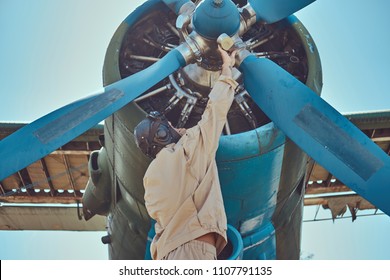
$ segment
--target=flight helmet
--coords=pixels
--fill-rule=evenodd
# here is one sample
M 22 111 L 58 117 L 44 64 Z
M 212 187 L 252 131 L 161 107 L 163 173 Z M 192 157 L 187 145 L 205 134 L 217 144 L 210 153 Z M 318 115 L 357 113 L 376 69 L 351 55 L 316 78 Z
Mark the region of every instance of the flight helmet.
M 153 159 L 154 159 L 159 151 L 167 145 L 171 143 L 177 143 L 181 137 L 179 133 L 170 125 L 167 119 L 164 115 L 157 111 L 153 111 L 135 127 L 134 132 L 135 141 L 138 147 L 144 154 Z

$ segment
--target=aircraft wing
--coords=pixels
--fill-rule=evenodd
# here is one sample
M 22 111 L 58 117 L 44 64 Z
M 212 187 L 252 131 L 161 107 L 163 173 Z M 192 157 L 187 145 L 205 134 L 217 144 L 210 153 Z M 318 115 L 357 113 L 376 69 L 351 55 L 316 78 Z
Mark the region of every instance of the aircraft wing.
M 80 208 L 75 207 L 52 205 L 54 206 L 6 206 L 0 207 L 0 230 L 56 230 L 79 231 L 105 231 L 106 225 L 106 218 L 102 216 L 95 216 L 87 222 L 78 215 L 83 212 Z
M 104 230 L 105 218 L 100 216 L 95 217 L 95 222 L 79 220 L 79 215 L 83 212 L 74 205 L 81 202 L 83 192 L 89 177 L 87 168 L 90 151 L 100 149 L 99 135 L 103 134 L 103 126 L 99 124 L 47 156 L 3 180 L 0 183 L 0 212 L 0 229 L 4 229 L 69 230 Z M 373 205 L 354 193 L 330 173 L 312 160 L 308 167 L 305 201 L 305 205 L 322 205 L 326 208 L 331 208 L 333 219 L 347 207 L 354 210 L 375 209 Z M 390 110 L 384 111 L 350 114 L 344 115 L 384 150 L 388 154 L 390 154 Z M 0 123 L 0 140 L 20 128 L 23 124 Z M 46 205 L 51 207 L 42 207 Z
M 82 209 L 80 204 L 85 187 L 89 178 L 88 167 L 88 162 L 91 151 L 100 149 L 99 136 L 103 134 L 104 125 L 97 125 L 86 132 L 40 160 L 1 181 L 0 186 L 0 230 L 65 230 L 88 231 L 104 231 L 106 226 L 105 217 L 97 216 L 87 222 L 81 218 Z M 24 124 L 0 123 L 0 140 L 24 126 Z

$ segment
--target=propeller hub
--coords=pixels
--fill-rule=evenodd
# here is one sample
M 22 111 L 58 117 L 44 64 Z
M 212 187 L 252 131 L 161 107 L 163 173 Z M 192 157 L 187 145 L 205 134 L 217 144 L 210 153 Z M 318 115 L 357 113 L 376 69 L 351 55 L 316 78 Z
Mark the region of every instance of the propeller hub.
M 233 36 L 239 30 L 240 24 L 240 15 L 238 10 L 234 3 L 230 0 L 205 0 L 199 4 L 195 11 L 193 18 L 193 22 L 194 30 L 199 34 L 204 37 L 208 39 L 216 40 L 220 34 L 225 33 L 230 36 Z

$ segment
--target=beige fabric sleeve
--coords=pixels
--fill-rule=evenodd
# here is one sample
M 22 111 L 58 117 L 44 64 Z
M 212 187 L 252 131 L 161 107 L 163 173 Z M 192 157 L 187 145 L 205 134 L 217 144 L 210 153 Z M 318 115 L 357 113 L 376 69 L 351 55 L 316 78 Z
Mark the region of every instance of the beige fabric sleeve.
M 234 91 L 237 88 L 238 84 L 233 78 L 227 76 L 221 75 L 218 80 L 227 84 L 231 86 Z
M 209 95 L 209 100 L 204 113 L 203 112 L 202 118 L 198 124 L 200 128 L 200 133 L 207 150 L 211 158 L 214 158 L 214 154 L 218 148 L 219 140 L 221 134 L 226 121 L 227 114 L 231 106 L 234 96 L 234 90 L 237 84 L 233 79 L 222 75 L 219 79 L 215 84 Z

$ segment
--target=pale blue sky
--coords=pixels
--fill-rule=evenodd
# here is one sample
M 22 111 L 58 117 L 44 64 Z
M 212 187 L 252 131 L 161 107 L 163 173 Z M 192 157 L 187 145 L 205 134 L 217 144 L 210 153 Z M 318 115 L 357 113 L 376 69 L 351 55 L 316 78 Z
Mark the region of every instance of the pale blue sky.
M 0 82 L 1 88 L 0 121 L 31 121 L 59 107 L 90 94 L 101 87 L 101 72 L 106 48 L 115 30 L 123 19 L 142 1 L 118 0 L 109 1 L 105 0 L 0 0 Z M 323 98 L 341 112 L 348 112 L 390 109 L 390 101 L 388 88 L 390 57 L 388 50 L 390 43 L 388 16 L 390 9 L 390 0 L 319 0 L 297 14 L 313 37 L 320 52 L 324 77 Z M 390 246 L 387 240 L 390 233 L 390 218 L 386 216 L 370 218 L 362 218 L 353 223 L 349 220 L 303 224 L 302 249 L 306 255 L 314 254 L 314 258 L 325 259 L 390 259 Z M 0 259 L 66 259 L 81 258 L 92 259 L 107 258 L 106 248 L 100 241 L 101 233 L 88 234 L 84 233 L 38 232 L 0 232 L 1 246 Z M 323 210 L 321 215 L 330 217 L 330 213 Z M 46 250 L 40 242 L 50 244 Z

